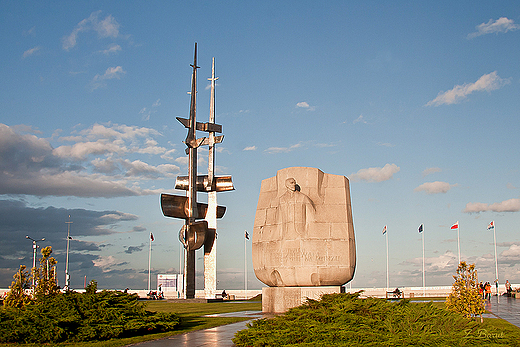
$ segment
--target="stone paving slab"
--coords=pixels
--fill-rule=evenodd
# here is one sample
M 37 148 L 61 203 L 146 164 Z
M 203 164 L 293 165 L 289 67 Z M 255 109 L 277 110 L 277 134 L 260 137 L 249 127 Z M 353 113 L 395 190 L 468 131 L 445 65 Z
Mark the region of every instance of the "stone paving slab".
M 500 318 L 505 320 L 514 325 L 520 328 L 520 299 L 516 299 L 511 297 L 499 296 L 492 296 L 490 301 L 486 301 L 486 309 L 494 314 Z
M 247 323 L 248 323 L 255 319 L 262 318 L 263 315 L 261 311 L 240 311 L 238 312 L 234 312 L 206 315 L 206 317 L 249 317 L 253 319 L 245 321 L 221 326 L 182 334 L 169 337 L 157 340 L 149 341 L 130 345 L 128 346 L 147 347 L 171 347 L 175 346 L 198 347 L 230 347 L 234 346 L 232 340 L 236 332 L 246 328 Z
M 150 341 L 130 345 L 128 346 L 145 347 L 231 347 L 235 346 L 232 341 L 236 332 L 246 328 L 246 324 L 252 320 L 240 322 L 226 325 L 187 333 L 181 335 L 177 335 L 162 339 Z

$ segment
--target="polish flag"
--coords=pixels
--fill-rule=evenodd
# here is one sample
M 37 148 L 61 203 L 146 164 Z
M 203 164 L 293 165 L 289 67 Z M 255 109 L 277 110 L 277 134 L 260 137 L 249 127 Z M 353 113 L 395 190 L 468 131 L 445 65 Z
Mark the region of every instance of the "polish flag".
M 450 229 L 458 229 L 459 227 L 459 222 L 458 221 L 450 227 L 452 228 Z

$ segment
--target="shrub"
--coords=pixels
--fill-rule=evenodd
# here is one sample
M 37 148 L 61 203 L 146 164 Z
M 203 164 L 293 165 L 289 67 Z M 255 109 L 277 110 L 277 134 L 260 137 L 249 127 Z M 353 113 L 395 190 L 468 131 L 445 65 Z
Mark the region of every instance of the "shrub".
M 68 292 L 47 296 L 21 308 L 11 307 L 0 308 L 0 342 L 47 343 L 52 343 L 64 341 L 80 341 L 101 340 L 174 330 L 179 324 L 179 317 L 171 313 L 156 313 L 144 310 L 144 304 L 137 301 L 137 295 L 114 291 L 104 291 L 97 293 L 86 293 Z
M 3 302 L 4 306 L 9 307 L 23 307 L 31 301 L 30 297 L 25 291 L 29 286 L 30 282 L 28 272 L 25 265 L 21 265 L 19 271 L 15 273 L 13 282 L 9 288 L 10 290 L 7 295 Z
M 460 314 L 467 318 L 474 316 L 480 315 L 482 320 L 482 313 L 484 313 L 484 302 L 481 296 L 478 292 L 478 281 L 477 272 L 475 268 L 475 264 L 468 265 L 463 260 L 459 265 L 456 271 L 457 275 L 453 277 L 455 281 L 452 286 L 452 290 L 446 301 L 446 308 L 449 310 Z
M 304 305 L 291 309 L 284 314 L 270 319 L 260 319 L 248 324 L 248 328 L 236 333 L 233 342 L 238 346 L 360 346 L 449 346 L 470 345 L 475 341 L 466 337 L 478 335 L 479 324 L 458 314 L 434 306 L 430 303 L 413 303 L 408 300 L 403 300 L 397 303 L 375 298 L 359 299 L 359 293 L 353 294 L 334 294 L 324 295 L 320 301 L 310 300 Z M 487 344 L 497 339 L 491 336 L 479 339 L 475 345 Z

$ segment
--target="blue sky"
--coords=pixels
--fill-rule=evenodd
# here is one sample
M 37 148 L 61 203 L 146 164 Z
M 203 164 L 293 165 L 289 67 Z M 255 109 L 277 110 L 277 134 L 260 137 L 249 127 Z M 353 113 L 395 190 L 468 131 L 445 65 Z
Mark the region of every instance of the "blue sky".
M 198 120 L 208 120 L 211 59 L 216 58 L 217 85 L 216 120 L 223 125 L 224 142 L 218 146 L 217 167 L 219 174 L 232 174 L 236 191 L 219 193 L 218 202 L 228 209 L 218 228 L 218 289 L 243 289 L 244 230 L 252 230 L 261 180 L 275 175 L 280 168 L 305 165 L 349 177 L 358 257 L 353 287 L 386 286 L 386 253 L 382 227 L 388 225 L 390 286 L 422 285 L 422 246 L 418 226 L 425 223 L 426 285 L 450 285 L 457 261 L 457 234 L 449 227 L 459 220 L 462 258 L 477 265 L 482 280 L 494 280 L 493 233 L 485 230 L 490 220 L 496 223 L 500 281 L 520 282 L 520 167 L 519 144 L 520 77 L 519 73 L 520 7 L 516 1 L 490 2 L 393 2 L 371 1 L 199 2 L 125 1 L 62 2 L 0 1 L 0 105 L 0 287 L 8 287 L 19 264 L 32 264 L 32 244 L 24 237 L 47 238 L 43 245 L 52 245 L 63 283 L 68 214 L 72 219 L 70 266 L 72 287 L 82 287 L 84 277 L 97 280 L 101 288 L 146 288 L 149 234 L 154 233 L 152 264 L 154 274 L 179 271 L 179 243 L 177 235 L 183 221 L 162 217 L 159 199 L 161 192 L 174 193 L 175 176 L 187 174 L 184 139 L 187 131 L 174 118 L 189 115 L 189 95 L 194 43 L 198 42 Z M 249 260 L 248 288 L 260 288 Z M 200 151 L 201 169 L 207 165 L 207 151 Z

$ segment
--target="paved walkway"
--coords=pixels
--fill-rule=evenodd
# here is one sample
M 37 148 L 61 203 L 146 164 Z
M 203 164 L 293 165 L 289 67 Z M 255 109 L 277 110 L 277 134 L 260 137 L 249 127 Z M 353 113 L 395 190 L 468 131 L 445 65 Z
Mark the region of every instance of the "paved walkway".
M 133 344 L 130 346 L 143 347 L 176 347 L 180 346 L 193 347 L 230 347 L 235 346 L 232 341 L 236 332 L 246 328 L 246 324 L 252 320 L 263 317 L 261 311 L 241 311 L 243 312 L 237 312 L 211 315 L 207 315 L 211 317 L 223 316 L 228 317 L 250 317 L 253 319 L 245 321 L 207 329 L 195 331 L 169 337 L 162 339 Z
M 520 328 L 520 299 L 517 299 L 509 297 L 499 296 L 501 297 L 492 296 L 490 301 L 486 301 L 486 309 L 491 312 L 498 317 L 505 320 L 514 325 Z

